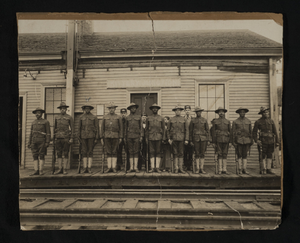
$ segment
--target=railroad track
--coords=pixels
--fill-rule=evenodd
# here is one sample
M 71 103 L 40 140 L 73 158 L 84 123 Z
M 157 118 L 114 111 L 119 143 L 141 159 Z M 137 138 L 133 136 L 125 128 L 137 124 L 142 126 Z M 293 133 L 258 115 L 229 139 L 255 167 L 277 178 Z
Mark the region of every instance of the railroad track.
M 61 190 L 53 189 L 42 190 L 38 189 L 22 189 L 20 195 L 20 218 L 22 227 L 26 230 L 53 229 L 121 229 L 160 230 L 189 229 L 193 230 L 202 229 L 273 229 L 280 223 L 280 190 L 186 190 L 156 189 L 148 190 L 93 189 L 65 189 Z

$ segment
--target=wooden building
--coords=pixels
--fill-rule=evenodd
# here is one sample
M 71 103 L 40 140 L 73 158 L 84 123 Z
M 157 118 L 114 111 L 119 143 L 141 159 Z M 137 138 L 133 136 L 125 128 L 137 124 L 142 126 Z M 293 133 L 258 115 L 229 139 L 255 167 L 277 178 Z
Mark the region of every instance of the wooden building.
M 220 106 L 224 106 L 229 112 L 225 115 L 231 122 L 239 116 L 234 112 L 241 106 L 246 107 L 250 110 L 247 116 L 253 123 L 259 118 L 258 111 L 261 106 L 270 107 L 271 116 L 278 125 L 278 107 L 275 64 L 282 56 L 282 45 L 248 30 L 160 32 L 155 32 L 155 39 L 152 32 L 101 33 L 83 34 L 75 33 L 74 22 L 70 21 L 69 26 L 69 32 L 64 34 L 19 34 L 19 80 L 21 144 L 20 163 L 21 167 L 31 167 L 33 163 L 31 152 L 27 147 L 31 123 L 35 118 L 31 111 L 40 106 L 46 109 L 46 116 L 52 127 L 54 115 L 59 112 L 57 107 L 61 101 L 66 101 L 70 107 L 69 114 L 74 115 L 76 132 L 78 125 L 78 118 L 82 113 L 81 106 L 90 98 L 89 102 L 96 108 L 91 112 L 101 119 L 106 111 L 105 105 L 111 101 L 116 102 L 118 114 L 120 108 L 127 107 L 131 101 L 140 104 L 139 113 L 149 113 L 148 107 L 155 102 L 161 106 L 160 115 L 165 116 L 173 116 L 172 108 L 178 103 L 182 105 L 200 106 L 206 110 L 202 114 L 210 122 L 215 116 L 214 110 Z M 253 145 L 249 159 L 249 166 L 258 166 L 258 154 L 256 146 Z M 99 143 L 95 148 L 94 165 L 100 165 L 102 148 Z M 207 155 L 207 163 L 214 163 L 213 156 L 213 149 L 209 145 Z M 74 143 L 72 150 L 72 158 L 78 157 L 78 144 Z M 234 163 L 234 149 L 230 148 L 228 164 Z M 51 145 L 46 158 L 46 167 L 51 165 Z M 73 159 L 71 166 L 78 162 Z

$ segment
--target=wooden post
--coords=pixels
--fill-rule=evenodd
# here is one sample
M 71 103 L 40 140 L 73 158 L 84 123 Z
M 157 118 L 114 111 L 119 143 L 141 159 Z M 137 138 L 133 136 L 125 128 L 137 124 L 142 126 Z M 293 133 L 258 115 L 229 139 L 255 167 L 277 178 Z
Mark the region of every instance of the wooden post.
M 66 88 L 66 103 L 69 107 L 69 115 L 71 115 L 74 119 L 74 88 L 73 84 L 74 74 L 74 67 L 75 47 L 74 49 L 75 43 L 75 22 L 74 20 L 70 20 L 69 22 L 68 20 L 68 30 L 67 51 L 67 67 Z M 72 156 L 72 146 L 70 146 L 69 157 L 68 166 L 67 164 L 67 169 L 70 169 L 70 167 Z
M 273 120 L 275 123 L 277 134 L 279 134 L 279 122 L 278 103 L 277 91 L 276 72 L 276 59 L 274 58 L 270 58 L 269 61 L 269 77 L 270 97 L 270 115 Z M 278 169 L 279 163 L 279 149 L 280 148 L 276 147 L 274 152 L 275 154 L 275 164 Z

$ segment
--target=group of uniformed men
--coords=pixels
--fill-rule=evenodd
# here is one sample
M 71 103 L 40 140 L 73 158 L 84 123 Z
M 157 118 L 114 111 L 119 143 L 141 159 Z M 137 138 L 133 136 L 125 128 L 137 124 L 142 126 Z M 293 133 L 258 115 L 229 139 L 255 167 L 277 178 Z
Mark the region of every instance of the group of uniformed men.
M 163 145 L 169 143 L 173 157 L 174 173 L 186 173 L 183 167 L 185 149 L 187 153 L 186 157 L 191 157 L 189 151 L 195 152 L 195 173 L 204 173 L 204 160 L 207 147 L 211 142 L 218 157 L 218 174 L 227 174 L 227 156 L 230 143 L 235 147 L 238 161 L 238 174 L 249 174 L 247 170 L 247 153 L 255 141 L 259 149 L 260 174 L 273 174 L 271 167 L 274 148 L 278 145 L 278 137 L 274 121 L 269 116 L 269 109 L 262 106 L 259 112 L 263 117 L 256 121 L 252 130 L 251 121 L 244 115 L 250 110 L 242 107 L 235 111 L 240 115 L 231 126 L 230 121 L 225 118 L 226 109 L 220 106 L 215 112 L 220 117 L 212 120 L 212 126 L 211 131 L 206 119 L 201 116 L 203 109 L 195 106 L 196 117 L 191 117 L 189 113 L 191 109 L 189 105 L 182 107 L 178 105 L 173 108 L 175 116 L 166 120 L 157 113 L 161 106 L 154 104 L 149 107 L 152 113 L 149 117 L 136 115 L 138 104 L 132 103 L 126 108 L 131 112 L 127 117 L 125 108 L 121 109 L 121 116 L 115 113 L 117 106 L 112 102 L 107 106 L 109 113 L 103 116 L 100 131 L 97 117 L 90 112 L 94 107 L 88 104 L 82 106 L 83 113 L 79 119 L 79 140 L 81 144 L 81 150 L 84 173 L 91 173 L 94 147 L 99 139 L 107 154 L 107 169 L 104 173 L 117 172 L 121 165 L 121 159 L 117 152 L 122 153 L 122 147 L 126 148 L 129 165 L 128 173 L 132 171 L 139 172 L 138 164 L 141 146 L 145 149 L 144 140 L 148 149 L 151 167 L 149 172 L 161 172 L 161 155 Z M 56 174 L 67 174 L 69 146 L 73 141 L 74 123 L 72 117 L 65 113 L 68 107 L 63 101 L 58 108 L 61 114 L 55 117 L 54 130 L 54 136 L 59 170 Z M 30 137 L 28 146 L 32 151 L 34 162 L 34 175 L 43 175 L 44 158 L 46 149 L 49 145 L 50 139 L 50 123 L 41 116 L 45 112 L 41 107 L 33 111 L 37 119 L 32 123 Z M 181 116 L 182 110 L 187 110 L 185 117 Z M 147 156 L 143 152 L 143 157 Z M 186 164 L 187 169 L 190 164 Z

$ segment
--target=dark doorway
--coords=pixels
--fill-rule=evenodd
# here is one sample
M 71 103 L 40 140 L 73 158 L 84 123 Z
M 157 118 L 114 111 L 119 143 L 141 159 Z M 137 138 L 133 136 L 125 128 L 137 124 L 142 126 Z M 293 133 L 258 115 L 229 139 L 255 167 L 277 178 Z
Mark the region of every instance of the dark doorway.
M 21 166 L 21 162 L 22 158 L 21 159 L 22 149 L 22 122 L 23 118 L 22 120 L 23 108 L 23 97 L 19 97 L 18 110 L 18 140 L 19 156 L 19 166 Z
M 142 94 L 131 94 L 131 102 L 138 104 L 139 106 L 136 113 L 138 115 L 145 113 L 149 116 L 151 114 L 152 114 L 150 109 L 149 108 L 152 104 L 157 103 L 157 93 L 146 93 Z

